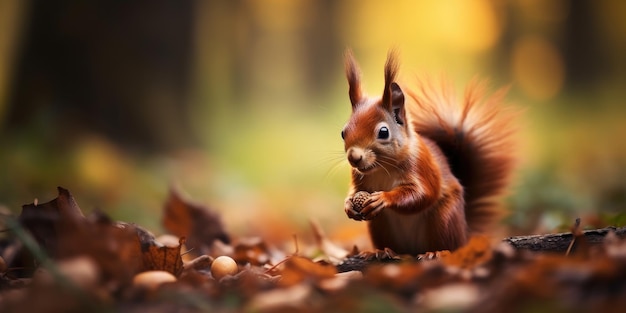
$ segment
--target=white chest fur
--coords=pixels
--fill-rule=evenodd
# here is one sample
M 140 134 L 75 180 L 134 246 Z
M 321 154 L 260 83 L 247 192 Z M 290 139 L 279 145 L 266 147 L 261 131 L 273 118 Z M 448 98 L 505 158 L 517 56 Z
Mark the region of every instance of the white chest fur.
M 376 172 L 371 174 L 366 177 L 363 177 L 363 185 L 369 192 L 384 191 L 389 191 L 397 186 L 402 182 L 395 177 L 397 176 L 383 168 L 379 168 Z

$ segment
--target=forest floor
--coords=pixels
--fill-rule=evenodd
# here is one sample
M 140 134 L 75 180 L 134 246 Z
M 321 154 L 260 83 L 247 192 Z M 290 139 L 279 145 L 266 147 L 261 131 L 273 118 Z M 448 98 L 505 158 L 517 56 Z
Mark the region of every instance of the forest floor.
M 391 251 L 362 251 L 345 249 L 345 243 L 332 242 L 315 221 L 310 224 L 316 239 L 314 244 L 302 246 L 295 237 L 292 251 L 284 251 L 261 238 L 235 238 L 226 231 L 217 213 L 181 198 L 176 192 L 172 192 L 164 207 L 162 225 L 171 235 L 155 237 L 140 225 L 113 221 L 99 211 L 86 217 L 68 190 L 60 188 L 58 197 L 48 202 L 24 205 L 20 216 L 3 215 L 5 235 L 0 243 L 0 312 L 193 312 L 208 311 L 231 312 L 409 312 L 417 310 L 431 312 L 622 312 L 626 305 L 626 242 L 624 229 L 614 228 L 583 232 L 576 223 L 570 233 L 509 238 L 495 242 L 485 237 L 473 237 L 466 246 L 452 252 L 445 251 L 414 257 L 396 254 Z

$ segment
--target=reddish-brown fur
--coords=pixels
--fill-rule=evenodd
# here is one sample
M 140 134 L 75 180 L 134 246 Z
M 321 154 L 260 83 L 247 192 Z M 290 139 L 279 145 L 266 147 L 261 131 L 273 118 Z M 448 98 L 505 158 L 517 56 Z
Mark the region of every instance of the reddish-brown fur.
M 470 83 L 462 103 L 457 103 L 449 87 L 444 85 L 439 89 L 428 83 L 400 87 L 396 80 L 398 68 L 395 54 L 390 51 L 385 66 L 385 83 L 382 98 L 371 98 L 363 96 L 360 83 L 360 72 L 350 51 L 346 55 L 346 70 L 349 86 L 349 95 L 352 106 L 352 114 L 342 133 L 349 162 L 353 165 L 350 191 L 345 203 L 345 210 L 350 219 L 367 220 L 371 239 L 376 248 L 390 248 L 399 253 L 417 254 L 432 251 L 457 248 L 465 243 L 470 233 L 487 231 L 499 211 L 495 198 L 503 193 L 513 168 L 512 138 L 512 115 L 501 106 L 505 90 L 484 99 L 484 84 L 476 82 Z M 354 210 L 350 199 L 358 190 L 373 193 L 360 212 Z

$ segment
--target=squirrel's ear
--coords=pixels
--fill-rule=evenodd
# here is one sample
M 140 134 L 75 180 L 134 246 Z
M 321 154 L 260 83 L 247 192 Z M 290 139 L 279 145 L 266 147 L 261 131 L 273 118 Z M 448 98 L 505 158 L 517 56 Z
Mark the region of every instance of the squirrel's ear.
M 360 75 L 360 71 L 356 62 L 350 49 L 345 51 L 345 66 L 346 76 L 348 81 L 349 87 L 349 97 L 353 110 L 360 101 L 362 96 L 361 91 Z
M 406 119 L 405 101 L 405 97 L 403 92 L 400 87 L 397 83 L 393 82 L 390 86 L 391 96 L 391 106 L 396 122 L 401 125 L 405 125 Z
M 396 101 L 394 93 L 396 93 L 397 90 L 402 97 L 402 103 L 403 101 L 403 95 L 398 85 L 394 82 L 396 78 L 398 70 L 398 65 L 397 58 L 395 50 L 390 50 L 387 57 L 384 70 L 384 75 L 385 83 L 382 98 L 382 105 L 387 111 L 391 112 L 395 104 L 394 102 Z

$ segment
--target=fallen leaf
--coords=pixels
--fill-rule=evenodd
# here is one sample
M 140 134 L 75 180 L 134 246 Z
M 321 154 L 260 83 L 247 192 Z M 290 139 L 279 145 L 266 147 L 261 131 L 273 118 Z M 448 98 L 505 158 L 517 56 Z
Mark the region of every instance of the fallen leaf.
M 443 262 L 448 265 L 458 267 L 464 269 L 471 269 L 483 264 L 491 259 L 493 253 L 490 241 L 486 236 L 473 236 L 465 246 L 463 246 L 452 253 L 442 257 Z
M 141 250 L 140 241 L 135 227 L 125 223 L 111 221 L 104 213 L 95 212 L 90 215 L 81 228 L 74 232 L 63 232 L 59 244 L 60 258 L 70 258 L 82 256 L 88 256 L 96 261 L 104 279 L 124 284 L 130 281 L 135 274 L 142 271 Z
M 318 222 L 310 220 L 311 229 L 312 229 L 316 243 L 320 251 L 327 257 L 330 262 L 334 264 L 338 264 L 342 262 L 350 253 L 350 252 L 335 244 L 329 239 L 327 237 Z
M 58 197 L 48 202 L 39 205 L 37 201 L 23 206 L 22 211 L 18 218 L 19 223 L 32 234 L 34 238 L 47 254 L 53 257 L 57 256 L 58 252 L 58 239 L 61 232 L 73 232 L 84 223 L 85 218 L 70 192 L 62 187 L 58 187 Z
M 282 271 L 282 278 L 280 282 L 281 286 L 291 286 L 299 283 L 305 280 L 316 282 L 318 282 L 324 279 L 331 278 L 338 272 L 335 267 L 331 265 L 313 261 L 307 258 L 299 256 L 290 256 L 284 264 L 284 268 Z
M 182 199 L 178 192 L 172 189 L 165 204 L 162 222 L 164 227 L 171 233 L 179 237 L 183 237 L 187 238 L 187 248 L 192 249 L 192 253 L 197 256 L 204 254 L 210 254 L 213 241 L 219 240 L 225 243 L 230 243 L 230 238 L 225 230 L 219 215 L 207 208 Z
M 157 270 L 170 272 L 172 274 L 177 277 L 180 275 L 183 269 L 183 262 L 181 256 L 181 247 L 184 243 L 185 239 L 181 238 L 178 247 L 159 246 L 155 244 L 151 244 L 147 246 L 147 249 L 142 248 L 143 270 Z
M 97 263 L 99 271 L 104 281 L 114 281 L 119 284 L 123 285 L 129 282 L 136 273 L 151 270 L 160 270 L 167 271 L 178 276 L 182 270 L 181 246 L 168 248 L 158 244 L 151 233 L 137 225 L 121 222 L 114 222 L 100 211 L 96 211 L 86 218 L 81 211 L 78 205 L 68 190 L 59 187 L 59 196 L 55 199 L 46 203 L 25 205 L 19 219 L 23 226 L 32 233 L 37 242 L 53 260 L 61 260 L 79 257 L 88 257 Z
M 185 271 L 196 270 L 196 271 L 201 270 L 209 270 L 214 258 L 211 257 L 207 255 L 202 255 L 192 260 L 184 262 L 183 267 Z
M 239 263 L 250 263 L 253 265 L 262 265 L 267 264 L 270 260 L 270 253 L 267 244 L 261 238 L 255 237 L 251 237 L 249 238 L 242 238 L 238 240 L 234 247 L 233 258 Z

